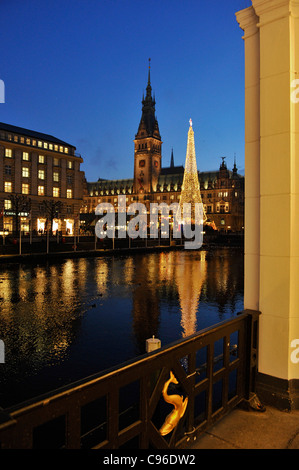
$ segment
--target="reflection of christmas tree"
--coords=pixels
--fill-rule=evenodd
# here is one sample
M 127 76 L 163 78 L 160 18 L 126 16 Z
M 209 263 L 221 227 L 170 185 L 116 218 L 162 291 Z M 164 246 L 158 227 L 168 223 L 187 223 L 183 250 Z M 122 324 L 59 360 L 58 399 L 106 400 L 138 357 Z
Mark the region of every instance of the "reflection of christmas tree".
M 190 260 L 185 259 L 185 263 L 177 263 L 175 271 L 175 279 L 178 291 L 181 313 L 181 318 L 182 336 L 185 337 L 189 336 L 195 333 L 199 327 L 198 320 L 200 320 L 199 315 L 199 304 L 202 288 L 206 279 L 207 271 L 207 265 L 204 253 L 202 253 L 196 262 L 190 262 Z
M 192 126 L 192 121 L 190 118 L 190 125 L 188 133 L 187 149 L 186 156 L 184 175 L 181 193 L 180 202 L 180 206 L 181 214 L 183 214 L 183 208 L 186 203 L 191 205 L 191 217 L 192 221 L 199 220 L 195 218 L 196 211 L 202 210 L 203 222 L 207 221 L 206 220 L 206 216 L 203 208 L 198 177 L 195 149 L 194 136 L 194 132 Z M 198 206 L 196 207 L 195 203 L 198 203 Z

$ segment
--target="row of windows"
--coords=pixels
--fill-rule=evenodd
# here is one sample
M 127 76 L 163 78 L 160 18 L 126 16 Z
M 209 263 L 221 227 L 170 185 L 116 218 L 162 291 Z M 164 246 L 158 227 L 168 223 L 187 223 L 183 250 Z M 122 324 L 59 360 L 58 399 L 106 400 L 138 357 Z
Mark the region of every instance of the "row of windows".
M 12 201 L 8 199 L 5 199 L 4 202 L 4 210 L 11 210 L 13 208 L 12 205 Z M 72 205 L 68 206 L 66 206 L 66 212 L 69 213 L 73 213 L 74 211 L 74 206 Z M 44 208 L 43 204 L 40 204 L 38 207 L 39 211 L 42 212 Z
M 141 143 L 143 144 L 138 144 L 138 150 L 145 149 L 147 149 L 147 143 Z M 155 150 L 160 150 L 161 146 L 154 144 L 153 143 L 152 148 Z
M 4 181 L 4 192 L 9 193 L 11 193 L 13 190 L 12 182 L 10 182 L 6 181 L 5 183 Z M 22 194 L 30 194 L 30 185 L 27 183 L 22 183 L 22 191 L 21 189 Z M 40 196 L 44 196 L 45 194 L 45 186 L 39 184 L 38 189 L 38 195 Z M 53 197 L 60 197 L 60 188 L 58 187 L 53 187 Z M 73 193 L 72 189 L 67 189 L 66 193 L 66 197 L 68 198 L 72 198 L 73 197 Z
M 28 167 L 22 167 L 22 177 L 29 178 L 30 176 L 30 168 Z M 5 165 L 4 170 L 5 175 L 9 175 L 8 176 L 12 174 L 12 167 L 9 165 Z M 45 180 L 45 170 L 39 168 L 38 173 L 38 178 L 42 180 Z M 53 181 L 55 182 L 59 182 L 60 178 L 60 176 L 59 172 L 54 171 L 53 174 Z M 67 184 L 72 184 L 73 179 L 71 175 L 67 175 Z
M 69 148 L 61 145 L 59 145 L 44 141 L 35 139 L 30 139 L 32 138 L 17 135 L 7 134 L 1 132 L 0 138 L 17 143 L 19 143 L 38 147 L 39 148 L 48 149 L 54 151 L 52 150 L 62 153 L 69 154 L 70 150 Z
M 222 191 L 218 192 L 217 196 L 220 198 L 224 197 L 228 197 L 229 194 L 228 191 Z M 201 194 L 202 198 L 206 197 L 205 196 L 210 199 L 214 198 L 212 193 L 207 193 L 209 194 Z M 234 196 L 237 197 L 238 195 L 238 194 L 235 190 Z
M 13 156 L 13 154 L 12 149 L 6 148 L 5 149 L 5 157 L 8 158 L 12 158 Z M 25 161 L 30 161 L 30 156 L 28 152 L 23 151 L 22 154 L 22 159 Z M 46 163 L 46 159 L 45 155 L 38 155 L 38 161 L 40 164 L 44 164 Z M 56 157 L 54 157 L 53 160 L 53 165 L 56 166 L 60 166 L 60 159 Z M 69 169 L 73 169 L 73 162 L 72 160 L 68 160 L 67 163 L 67 168 Z

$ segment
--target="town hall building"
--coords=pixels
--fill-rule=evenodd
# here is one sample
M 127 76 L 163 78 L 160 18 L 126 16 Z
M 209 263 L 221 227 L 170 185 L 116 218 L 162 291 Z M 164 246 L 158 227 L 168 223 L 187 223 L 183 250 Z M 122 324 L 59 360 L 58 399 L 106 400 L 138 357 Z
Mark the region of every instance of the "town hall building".
M 175 166 L 173 150 L 171 156 L 169 167 L 162 167 L 162 142 L 158 123 L 156 117 L 155 107 L 156 103 L 152 95 L 152 91 L 149 66 L 146 93 L 142 100 L 142 115 L 134 141 L 134 174 L 132 179 L 109 180 L 100 178 L 95 182 L 87 182 L 83 199 L 83 206 L 81 210 L 81 227 L 93 222 L 96 206 L 101 203 L 112 203 L 117 211 L 119 195 L 125 195 L 127 206 L 134 202 L 141 202 L 146 205 L 148 210 L 151 203 L 179 203 L 184 175 L 184 166 Z M 207 223 L 219 231 L 234 232 L 242 232 L 244 228 L 244 177 L 238 173 L 235 161 L 232 171 L 228 169 L 223 157 L 218 171 L 204 172 L 198 171 L 198 175 L 203 205 L 207 218 Z

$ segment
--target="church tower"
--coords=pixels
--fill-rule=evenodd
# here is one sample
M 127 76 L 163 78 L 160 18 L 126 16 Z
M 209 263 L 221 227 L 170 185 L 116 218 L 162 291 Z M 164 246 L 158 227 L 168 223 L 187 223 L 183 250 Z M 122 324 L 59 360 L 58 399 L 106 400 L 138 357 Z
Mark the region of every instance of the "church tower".
M 149 60 L 148 81 L 146 89 L 146 97 L 143 96 L 142 105 L 142 114 L 137 134 L 135 136 L 134 145 L 135 143 L 134 166 L 134 193 L 137 194 L 149 193 L 156 190 L 159 176 L 161 169 L 161 147 L 162 143 L 158 124 L 155 113 L 155 100 L 152 96 L 152 91 L 150 79 L 150 58 Z

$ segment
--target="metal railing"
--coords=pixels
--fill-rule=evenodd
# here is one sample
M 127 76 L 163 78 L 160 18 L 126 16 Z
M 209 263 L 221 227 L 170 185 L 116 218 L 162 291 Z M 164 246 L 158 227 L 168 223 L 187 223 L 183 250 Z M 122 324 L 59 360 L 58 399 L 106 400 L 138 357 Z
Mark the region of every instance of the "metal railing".
M 244 400 L 248 402 L 255 393 L 255 375 L 257 367 L 257 344 L 259 312 L 246 310 L 233 319 L 216 325 L 184 339 L 145 355 L 135 361 L 124 363 L 118 367 L 90 377 L 50 394 L 22 404 L 17 407 L 4 410 L 0 414 L 0 441 L 2 449 L 43 448 L 57 448 L 80 449 L 86 448 L 101 449 L 131 448 L 152 449 L 183 448 L 188 446 L 188 442 L 201 433 L 237 405 Z M 167 435 L 162 435 L 160 429 L 172 408 L 170 404 L 165 402 L 162 393 L 165 382 L 169 379 L 171 370 L 175 376 L 182 395 L 188 398 L 188 404 L 185 412 L 174 429 Z

